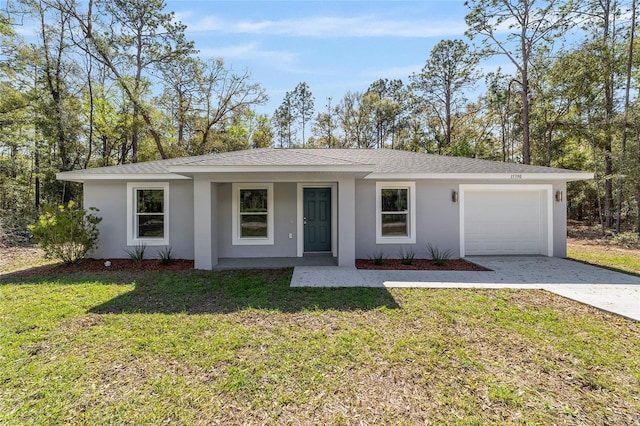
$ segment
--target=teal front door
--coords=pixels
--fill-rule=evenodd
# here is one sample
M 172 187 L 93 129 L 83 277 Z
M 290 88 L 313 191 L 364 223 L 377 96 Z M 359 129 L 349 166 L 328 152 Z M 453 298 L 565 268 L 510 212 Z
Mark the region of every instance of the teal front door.
M 304 228 L 304 252 L 316 252 L 331 251 L 331 188 L 304 188 L 303 193 L 304 216 L 303 220 Z

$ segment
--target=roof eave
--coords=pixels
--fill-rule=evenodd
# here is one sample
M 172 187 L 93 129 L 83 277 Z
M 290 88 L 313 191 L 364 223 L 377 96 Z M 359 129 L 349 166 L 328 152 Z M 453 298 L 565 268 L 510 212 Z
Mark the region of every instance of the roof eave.
M 429 173 L 384 173 L 378 172 L 367 175 L 364 179 L 373 180 L 395 179 L 410 180 L 421 179 L 428 180 L 441 179 L 460 180 L 492 180 L 515 181 L 538 181 L 542 180 L 549 181 L 559 180 L 566 181 L 572 181 L 593 179 L 593 173 L 579 172 L 570 172 L 566 173 L 558 172 L 532 173 Z
M 128 181 L 139 180 L 190 180 L 191 178 L 187 176 L 171 173 L 89 173 L 67 172 L 61 172 L 56 174 L 56 179 L 60 180 L 76 182 L 95 181 L 101 181 L 124 180 Z

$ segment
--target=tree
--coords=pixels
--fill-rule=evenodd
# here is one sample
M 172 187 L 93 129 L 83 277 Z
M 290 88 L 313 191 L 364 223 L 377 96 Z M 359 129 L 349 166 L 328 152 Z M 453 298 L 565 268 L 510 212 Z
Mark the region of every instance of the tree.
M 371 100 L 359 92 L 348 92 L 341 101 L 340 106 L 340 122 L 345 138 L 345 147 L 368 148 L 374 147 L 375 141 L 375 125 L 372 120 L 373 106 Z
M 138 155 L 139 130 L 137 117 L 141 117 L 156 146 L 157 151 L 161 158 L 167 158 L 160 134 L 155 123 L 151 108 L 147 101 L 151 79 L 161 65 L 191 55 L 194 51 L 193 42 L 186 40 L 184 32 L 186 27 L 175 20 L 175 13 L 163 13 L 165 5 L 164 0 L 89 0 L 86 12 L 78 11 L 76 2 L 61 0 L 56 0 L 56 5 L 62 13 L 71 17 L 79 34 L 73 35 L 76 45 L 84 49 L 107 68 L 122 88 L 133 107 L 132 154 L 132 161 L 137 161 Z
M 464 116 L 463 112 L 467 100 L 465 94 L 474 87 L 479 77 L 477 67 L 479 60 L 478 55 L 470 50 L 469 46 L 461 40 L 442 40 L 432 50 L 430 56 L 420 74 L 412 76 L 412 88 L 421 94 L 420 98 L 424 106 L 435 114 L 439 129 L 436 135 L 438 142 L 438 154 L 452 145 L 452 138 L 458 121 Z
M 326 112 L 319 112 L 316 117 L 314 126 L 312 127 L 312 131 L 317 139 L 316 145 L 319 146 L 329 148 L 338 148 L 342 146 L 339 139 L 335 134 L 338 127 L 337 118 L 339 112 L 339 108 L 331 104 L 333 98 L 327 97 Z
M 259 84 L 251 82 L 251 77 L 248 70 L 238 75 L 230 69 L 226 68 L 222 59 L 206 61 L 200 81 L 199 91 L 201 95 L 197 108 L 202 112 L 194 130 L 200 135 L 194 151 L 189 154 L 196 155 L 211 152 L 212 139 L 215 135 L 214 128 L 218 126 L 220 130 L 235 117 L 239 117 L 251 110 L 254 106 L 264 104 L 268 99 L 267 95 Z
M 292 116 L 299 120 L 302 132 L 302 147 L 304 147 L 306 143 L 306 138 L 305 134 L 307 122 L 312 119 L 314 112 L 314 98 L 306 82 L 300 82 L 295 88 L 291 95 Z
M 406 109 L 406 92 L 402 81 L 398 79 L 394 80 L 380 79 L 372 83 L 365 94 L 365 96 L 373 105 L 373 120 L 375 121 L 376 135 L 375 143 L 380 148 L 385 147 L 387 139 L 391 139 L 390 145 L 393 150 L 395 144 L 396 132 L 401 116 Z
M 566 3 L 562 0 L 467 0 L 464 4 L 472 10 L 464 19 L 469 27 L 465 34 L 472 39 L 479 37 L 483 47 L 483 53 L 488 56 L 499 55 L 505 55 L 518 71 L 518 79 L 521 89 L 522 158 L 523 164 L 530 164 L 530 104 L 532 95 L 529 83 L 529 68 L 534 50 L 538 47 L 552 45 L 558 32 L 565 24 L 570 11 L 571 2 Z M 503 29 L 508 26 L 508 30 L 505 37 Z
M 280 147 L 284 147 L 285 143 L 287 148 L 291 148 L 293 143 L 293 124 L 294 120 L 292 102 L 292 95 L 290 92 L 286 92 L 285 96 L 281 105 L 276 110 L 273 116 L 272 122 L 275 128 L 276 134 L 280 143 Z

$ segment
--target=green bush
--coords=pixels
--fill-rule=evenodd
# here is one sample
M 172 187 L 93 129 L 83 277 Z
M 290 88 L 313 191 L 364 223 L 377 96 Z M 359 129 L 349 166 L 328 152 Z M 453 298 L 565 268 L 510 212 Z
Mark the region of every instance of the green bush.
M 401 249 L 399 253 L 400 260 L 403 265 L 412 265 L 415 258 L 415 252 L 411 249 L 406 249 L 408 250 Z
M 135 263 L 139 263 L 143 261 L 145 257 L 146 245 L 142 243 L 137 245 L 132 248 L 134 249 L 125 249 L 125 251 L 131 260 L 131 261 Z
M 66 206 L 46 207 L 44 214 L 40 216 L 38 222 L 29 226 L 34 239 L 43 249 L 47 258 L 60 260 L 67 264 L 73 264 L 85 257 L 97 245 L 99 233 L 97 226 L 103 219 L 76 206 L 71 200 Z M 90 208 L 91 211 L 99 211 L 95 208 Z
M 632 248 L 640 246 L 640 237 L 638 233 L 632 232 L 624 232 L 622 233 L 618 233 L 613 236 L 613 240 L 618 244 L 623 246 Z
M 445 265 L 447 261 L 451 258 L 452 254 L 452 250 L 442 250 L 437 247 L 427 243 L 427 251 L 429 255 L 433 261 L 436 265 L 441 266 Z
M 377 252 L 370 256 L 369 255 L 369 260 L 375 265 L 379 266 L 385 264 L 388 258 L 388 256 L 382 252 Z

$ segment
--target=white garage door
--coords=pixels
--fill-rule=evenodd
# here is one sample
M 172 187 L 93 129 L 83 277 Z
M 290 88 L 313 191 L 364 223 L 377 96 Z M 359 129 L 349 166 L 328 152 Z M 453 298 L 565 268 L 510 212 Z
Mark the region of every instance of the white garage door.
M 511 255 L 522 254 L 526 255 L 541 254 L 548 254 L 546 245 L 548 238 L 547 234 L 549 223 L 546 210 L 545 190 L 470 190 L 464 192 L 463 218 L 464 230 L 464 255 Z

